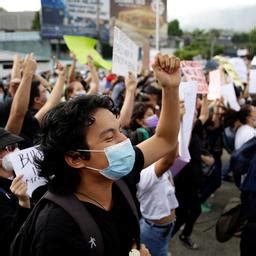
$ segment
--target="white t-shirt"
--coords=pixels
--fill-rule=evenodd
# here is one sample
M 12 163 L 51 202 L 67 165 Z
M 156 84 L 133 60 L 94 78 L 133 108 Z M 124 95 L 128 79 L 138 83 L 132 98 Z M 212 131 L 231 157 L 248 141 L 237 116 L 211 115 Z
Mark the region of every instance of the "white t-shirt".
M 235 149 L 239 149 L 241 146 L 252 138 L 256 136 L 256 129 L 246 124 L 247 125 L 243 125 L 240 127 L 238 129 L 235 136 Z
M 161 177 L 157 177 L 155 171 L 155 164 L 152 165 L 142 170 L 140 177 L 140 181 L 137 185 L 137 197 L 140 203 L 140 209 L 143 217 L 147 219 L 157 220 L 170 215 L 172 209 L 178 208 L 178 202 L 175 195 L 175 189 L 173 185 L 172 175 L 170 170 L 166 171 Z

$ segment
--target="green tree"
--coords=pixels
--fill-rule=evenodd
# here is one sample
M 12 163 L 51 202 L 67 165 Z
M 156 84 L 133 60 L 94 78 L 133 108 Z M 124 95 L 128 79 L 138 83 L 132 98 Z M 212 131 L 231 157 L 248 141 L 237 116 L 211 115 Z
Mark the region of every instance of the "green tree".
M 40 30 L 41 26 L 40 21 L 40 16 L 39 12 L 40 11 L 36 12 L 34 18 L 32 22 L 32 30 Z
M 179 22 L 176 18 L 175 20 L 169 22 L 168 25 L 168 36 L 182 36 L 183 34 L 183 32 L 180 27 Z
M 251 30 L 249 34 L 249 42 L 248 46 L 249 50 L 252 55 L 256 55 L 256 27 L 253 27 L 255 28 Z

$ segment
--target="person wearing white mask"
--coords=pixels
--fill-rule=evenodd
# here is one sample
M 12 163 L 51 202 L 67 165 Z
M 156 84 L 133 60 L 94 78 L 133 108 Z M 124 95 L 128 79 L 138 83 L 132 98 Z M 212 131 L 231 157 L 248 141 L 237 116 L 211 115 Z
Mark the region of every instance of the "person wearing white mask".
M 13 152 L 18 150 L 18 144 L 24 140 L 20 137 L 10 133 L 3 128 L 0 128 L 0 227 L 1 225 L 0 232 L 1 256 L 9 256 L 9 248 L 12 241 L 18 230 L 23 223 L 27 217 L 30 211 L 30 200 L 27 194 L 27 187 L 26 183 L 22 179 L 22 175 L 14 178 L 14 174 L 12 166 L 9 157 Z

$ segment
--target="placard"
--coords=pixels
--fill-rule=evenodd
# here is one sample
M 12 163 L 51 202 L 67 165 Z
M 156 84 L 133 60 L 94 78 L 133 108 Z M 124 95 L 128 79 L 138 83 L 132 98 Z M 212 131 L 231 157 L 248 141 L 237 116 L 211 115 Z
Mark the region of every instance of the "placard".
M 207 94 L 208 92 L 208 85 L 206 81 L 205 74 L 204 76 L 203 68 L 202 64 L 198 61 L 181 61 L 181 68 L 187 82 L 188 81 L 196 81 L 198 84 L 198 89 L 197 93 L 200 94 Z
M 10 156 L 10 160 L 13 166 L 15 174 L 18 176 L 19 175 L 24 175 L 23 178 L 27 185 L 28 190 L 28 194 L 31 198 L 32 193 L 36 188 L 45 184 L 46 184 L 46 180 L 43 178 L 38 176 L 38 171 L 36 167 L 35 168 L 34 159 L 35 157 L 42 158 L 43 156 L 41 152 L 35 147 L 31 147 L 26 149 L 12 153 Z
M 137 78 L 138 68 L 138 59 L 139 49 L 137 45 L 124 33 L 118 28 L 114 26 L 114 36 L 113 49 L 112 68 L 112 72 L 118 75 L 122 76 L 127 77 L 128 73 L 129 72 L 133 73 Z
M 208 100 L 213 100 L 220 99 L 221 95 L 221 73 L 219 69 L 209 72 L 209 83 L 208 94 L 207 96 Z

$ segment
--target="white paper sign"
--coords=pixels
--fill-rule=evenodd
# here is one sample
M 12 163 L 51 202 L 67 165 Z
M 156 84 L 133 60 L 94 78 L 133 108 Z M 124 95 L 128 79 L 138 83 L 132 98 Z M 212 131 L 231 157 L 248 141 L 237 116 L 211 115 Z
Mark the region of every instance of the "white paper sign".
M 221 74 L 220 70 L 216 69 L 218 70 L 211 71 L 209 74 L 209 85 L 207 98 L 210 100 L 213 100 L 220 99 L 221 95 Z
M 240 79 L 243 83 L 248 83 L 247 70 L 246 64 L 245 63 L 242 58 L 238 58 L 238 57 L 236 58 L 232 58 L 229 60 L 231 64 L 232 64 Z
M 249 93 L 251 94 L 255 94 L 256 92 L 256 69 L 252 69 L 254 70 L 250 70 L 249 85 Z
M 240 106 L 237 101 L 237 100 L 233 83 L 228 83 L 230 84 L 222 85 L 221 88 L 221 94 L 224 99 L 224 102 L 225 106 L 229 106 L 227 105 L 231 106 L 229 107 L 236 111 L 239 111 L 241 107 Z
M 128 74 L 128 72 L 132 72 L 137 78 L 138 68 L 138 57 L 139 49 L 137 45 L 124 33 L 118 28 L 114 26 L 114 38 L 113 47 L 112 68 L 112 72 L 118 75 L 125 76 L 125 78 Z
M 23 180 L 27 183 L 28 191 L 28 195 L 31 196 L 33 191 L 38 187 L 43 185 L 47 183 L 45 179 L 38 176 L 38 172 L 35 166 L 34 161 L 34 157 L 37 157 L 42 158 L 42 153 L 34 147 L 31 147 L 11 154 L 10 159 L 12 163 L 15 172 L 17 176 L 20 175 L 24 175 Z
M 256 66 L 256 56 L 254 56 L 254 58 L 252 60 L 251 64 L 252 66 Z
M 180 158 L 184 161 L 189 162 L 191 158 L 190 156 L 189 149 L 188 149 L 190 141 L 194 116 L 196 104 L 196 97 L 198 89 L 198 83 L 195 81 L 190 81 L 186 82 L 181 82 L 181 83 L 179 87 L 180 100 L 184 100 L 185 111 L 180 125 L 179 140 L 179 154 Z

